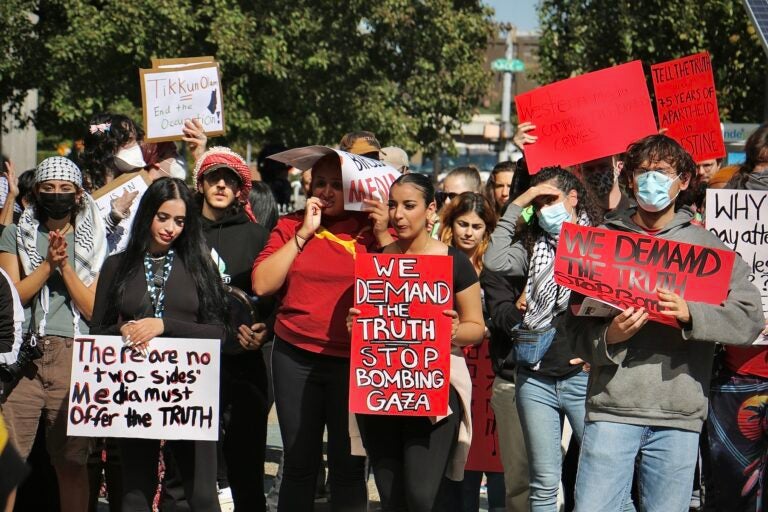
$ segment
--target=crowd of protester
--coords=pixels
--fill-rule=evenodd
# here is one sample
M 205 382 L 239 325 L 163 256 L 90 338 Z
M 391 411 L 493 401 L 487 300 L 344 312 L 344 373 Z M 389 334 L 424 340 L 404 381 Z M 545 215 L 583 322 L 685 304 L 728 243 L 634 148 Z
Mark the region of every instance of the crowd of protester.
M 369 473 L 373 476 L 384 511 L 478 511 L 481 486 L 485 487 L 490 512 L 555 511 L 564 506 L 579 511 L 688 511 L 697 474 L 705 492 L 704 511 L 760 511 L 765 509 L 768 456 L 768 345 L 751 345 L 765 328 L 760 296 L 745 262 L 737 257 L 725 302 L 718 306 L 686 301 L 672 289 L 657 289 L 659 304 L 675 326 L 651 321 L 643 308 L 629 308 L 605 319 L 573 314 L 584 297 L 554 281 L 555 251 L 563 223 L 600 227 L 715 248 L 725 246 L 703 226 L 707 188 L 768 190 L 768 125 L 761 126 L 747 141 L 745 163 L 723 168 L 717 160 L 697 162 L 664 133 L 631 143 L 626 152 L 568 168 L 550 166 L 530 175 L 525 160 L 498 163 L 484 184 L 474 166 L 452 169 L 437 187 L 428 176 L 409 172 L 407 153 L 395 146 L 383 148 L 371 131 L 343 135 L 338 149 L 384 161 L 402 173 L 390 186 L 388 202 L 367 198 L 362 212 L 345 211 L 341 163 L 336 153 L 322 157 L 299 176 L 305 207 L 285 213 L 293 193 L 287 166 L 269 157 L 288 149 L 278 144 L 264 146 L 254 167 L 229 148 L 210 146 L 199 122 L 185 124 L 186 163 L 173 142 L 145 143 L 140 127 L 124 115 L 98 114 L 84 128 L 84 150 L 71 158 L 52 157 L 20 175 L 7 160 L 0 190 L 0 376 L 3 380 L 0 428 L 0 497 L 10 510 L 32 510 L 53 500 L 65 512 L 95 511 L 101 495 L 112 511 L 189 510 L 197 512 L 220 511 L 219 492 L 228 487 L 236 511 L 309 511 L 324 487 L 325 458 L 331 511 L 367 511 Z M 452 320 L 449 413 L 441 417 L 348 414 L 351 328 L 357 313 L 352 301 L 355 256 L 370 253 L 450 256 L 453 270 L 453 304 L 443 313 Z M 155 337 L 221 339 L 219 441 L 68 437 L 66 425 L 74 337 L 89 334 L 119 335 L 132 350 L 145 351 Z M 143 171 L 149 185 L 142 195 L 128 191 L 111 200 L 108 214 L 101 215 L 92 198 L 122 174 Z M 282 440 L 282 459 L 274 489 L 264 489 L 268 415 L 274 402 Z M 35 466 L 26 496 L 15 491 L 24 481 L 36 439 L 42 439 L 55 478 Z M 467 456 L 491 435 L 499 466 L 464 470 Z M 488 430 L 472 420 L 473 386 L 491 388 Z M 484 344 L 493 375 L 470 374 L 465 356 Z M 537 143 L 533 125 L 522 123 L 514 139 L 518 147 Z M 130 231 L 119 227 L 132 214 Z

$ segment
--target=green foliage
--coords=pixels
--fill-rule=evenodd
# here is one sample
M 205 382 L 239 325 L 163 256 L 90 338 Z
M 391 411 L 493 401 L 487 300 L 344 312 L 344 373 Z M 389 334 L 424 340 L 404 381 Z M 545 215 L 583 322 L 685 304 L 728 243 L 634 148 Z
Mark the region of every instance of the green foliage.
M 542 84 L 641 58 L 646 66 L 706 50 L 711 54 L 718 96 L 718 104 L 722 119 L 738 122 L 761 122 L 763 118 L 767 68 L 767 60 L 759 39 L 740 0 L 541 0 L 539 7 L 542 36 L 540 42 L 541 71 L 537 78 Z
M 449 128 L 468 119 L 486 90 L 490 76 L 481 57 L 494 30 L 490 11 L 477 0 L 381 0 L 375 3 L 359 0 L 257 0 L 249 2 L 230 0 L 4 0 L 0 12 L 13 27 L 0 37 L 19 59 L 0 63 L 0 101 L 17 101 L 13 91 L 38 88 L 41 102 L 34 122 L 44 131 L 74 136 L 81 132 L 89 115 L 119 104 L 135 112 L 140 105 L 138 69 L 150 67 L 150 58 L 214 55 L 221 65 L 229 142 L 281 140 L 289 145 L 337 143 L 344 132 L 363 129 L 374 131 L 382 142 L 430 151 L 450 145 Z M 40 19 L 34 24 L 23 12 L 34 12 Z

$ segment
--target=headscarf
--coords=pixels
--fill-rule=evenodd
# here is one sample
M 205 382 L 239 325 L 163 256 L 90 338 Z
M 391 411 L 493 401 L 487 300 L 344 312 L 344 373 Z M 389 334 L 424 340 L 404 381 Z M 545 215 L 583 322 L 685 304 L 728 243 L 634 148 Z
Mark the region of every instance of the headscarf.
M 257 222 L 248 200 L 249 193 L 252 187 L 250 170 L 244 159 L 238 154 L 226 147 L 215 146 L 207 150 L 197 161 L 195 166 L 194 181 L 193 186 L 197 191 L 197 183 L 201 181 L 206 172 L 215 168 L 225 167 L 234 171 L 239 177 L 241 182 L 238 194 L 236 198 L 243 208 L 245 212 L 252 222 Z
M 74 267 L 77 275 L 85 286 L 90 286 L 98 275 L 106 255 L 107 249 L 105 228 L 97 207 L 90 195 L 83 190 L 81 198 L 84 206 L 77 215 L 74 225 Z M 30 205 L 22 214 L 18 224 L 17 237 L 17 249 L 24 273 L 28 276 L 43 263 L 44 259 L 37 249 L 37 240 L 39 223 L 34 205 Z M 35 173 L 35 184 L 50 180 L 59 180 L 68 181 L 82 189 L 82 173 L 75 163 L 66 158 L 57 156 L 45 159 L 37 167 Z M 39 292 L 39 301 L 44 313 L 38 328 L 38 335 L 45 336 L 46 317 L 49 309 L 49 291 L 46 283 Z M 79 325 L 80 313 L 70 298 L 71 309 L 73 314 L 74 336 L 80 336 Z

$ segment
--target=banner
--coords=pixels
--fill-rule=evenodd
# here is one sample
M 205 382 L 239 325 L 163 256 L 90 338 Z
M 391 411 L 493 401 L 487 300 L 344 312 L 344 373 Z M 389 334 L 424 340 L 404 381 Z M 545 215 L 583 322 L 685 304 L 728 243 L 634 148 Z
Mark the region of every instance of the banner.
M 751 268 L 750 278 L 761 293 L 763 312 L 768 319 L 768 191 L 742 190 L 708 189 L 706 200 L 706 227 L 726 245 L 738 253 Z M 768 337 L 761 336 L 762 343 L 768 343 Z
M 472 440 L 465 468 L 466 471 L 503 472 L 498 439 L 497 426 L 494 412 L 491 406 L 491 400 L 495 375 L 493 371 L 489 350 L 489 340 L 485 339 L 479 344 L 470 346 L 463 349 L 467 365 L 472 381 L 471 415 L 472 421 Z
M 629 144 L 645 136 L 658 133 L 641 61 L 634 61 L 629 63 L 589 73 L 541 87 L 515 97 L 519 122 L 532 122 L 536 127 L 530 134 L 538 136 L 538 140 L 532 144 L 525 144 L 523 148 L 529 171 L 533 175 L 543 167 L 555 165 L 568 166 L 624 152 Z
M 724 157 L 726 153 L 718 110 L 714 80 L 710 57 L 707 51 L 651 66 L 651 70 L 660 128 L 667 128 L 666 134 L 680 143 L 692 156 L 695 162 Z
M 126 347 L 120 336 L 91 336 L 76 338 L 73 350 L 71 380 L 69 398 L 67 434 L 71 436 L 139 438 L 174 440 L 218 440 L 219 424 L 219 390 L 220 340 L 155 338 L 151 341 L 147 357 Z
M 614 305 L 623 310 L 630 307 L 647 309 L 650 320 L 673 326 L 679 326 L 674 318 L 661 314 L 656 288 L 667 288 L 688 301 L 720 305 L 727 297 L 731 273 L 736 255 L 734 252 L 672 241 L 636 233 L 581 226 L 573 223 L 564 223 L 561 231 L 555 258 L 555 282 L 589 297 L 593 297 Z
M 387 202 L 391 185 L 400 175 L 399 171 L 381 161 L 323 146 L 310 146 L 288 150 L 268 157 L 301 170 L 311 169 L 319 159 L 329 154 L 337 154 L 341 163 L 343 185 L 344 203 L 345 210 L 352 211 L 363 211 L 363 199 L 372 199 Z
M 176 67 L 163 67 L 148 69 L 140 69 L 140 79 L 145 137 L 145 142 L 157 142 L 182 139 L 184 121 L 197 118 L 202 124 L 207 137 L 225 134 L 223 95 L 218 64 L 211 62 L 192 63 L 188 65 L 180 64 Z M 163 66 L 175 66 L 171 62 Z
M 120 197 L 126 192 L 138 192 L 131 205 L 129 215 L 118 223 L 114 231 L 107 234 L 109 251 L 110 255 L 123 251 L 127 246 L 130 232 L 141 198 L 151 182 L 149 175 L 145 170 L 139 172 L 123 174 L 106 185 L 95 191 L 92 196 L 96 204 L 102 219 L 106 220 L 111 210 L 111 201 Z
M 363 312 L 353 321 L 350 366 L 350 413 L 383 414 L 410 416 L 441 416 L 447 413 L 449 389 L 452 320 L 442 312 L 453 309 L 452 257 L 446 256 L 416 256 L 381 254 L 359 254 L 355 261 L 355 307 Z

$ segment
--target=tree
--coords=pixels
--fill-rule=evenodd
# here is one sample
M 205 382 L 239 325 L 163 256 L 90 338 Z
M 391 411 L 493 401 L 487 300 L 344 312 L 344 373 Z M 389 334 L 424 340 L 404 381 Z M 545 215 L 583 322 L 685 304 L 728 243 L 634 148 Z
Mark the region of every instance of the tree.
M 541 70 L 537 78 L 542 84 L 641 58 L 646 66 L 706 50 L 711 54 L 721 118 L 737 122 L 763 122 L 767 69 L 767 60 L 759 39 L 740 0 L 594 0 L 588 1 L 542 0 L 538 8 L 542 33 L 539 51 Z
M 256 0 L 248 3 L 231 0 L 10 0 L 14 12 L 33 12 L 38 21 L 22 15 L 11 18 L 15 30 L 26 35 L 21 45 L 10 41 L 11 53 L 19 57 L 13 65 L 0 64 L 0 102 L 19 103 L 12 92 L 37 87 L 41 104 L 33 120 L 42 131 L 74 135 L 81 134 L 88 116 L 117 104 L 141 105 L 137 69 L 150 67 L 150 58 L 213 55 L 221 65 L 229 141 L 254 141 L 281 140 L 289 145 L 337 143 L 343 133 L 363 129 L 374 131 L 384 142 L 430 151 L 448 146 L 450 128 L 468 119 L 486 90 L 490 75 L 481 56 L 494 29 L 490 11 L 477 0 L 381 0 L 375 3 L 353 0 L 341 4 L 334 0 Z

